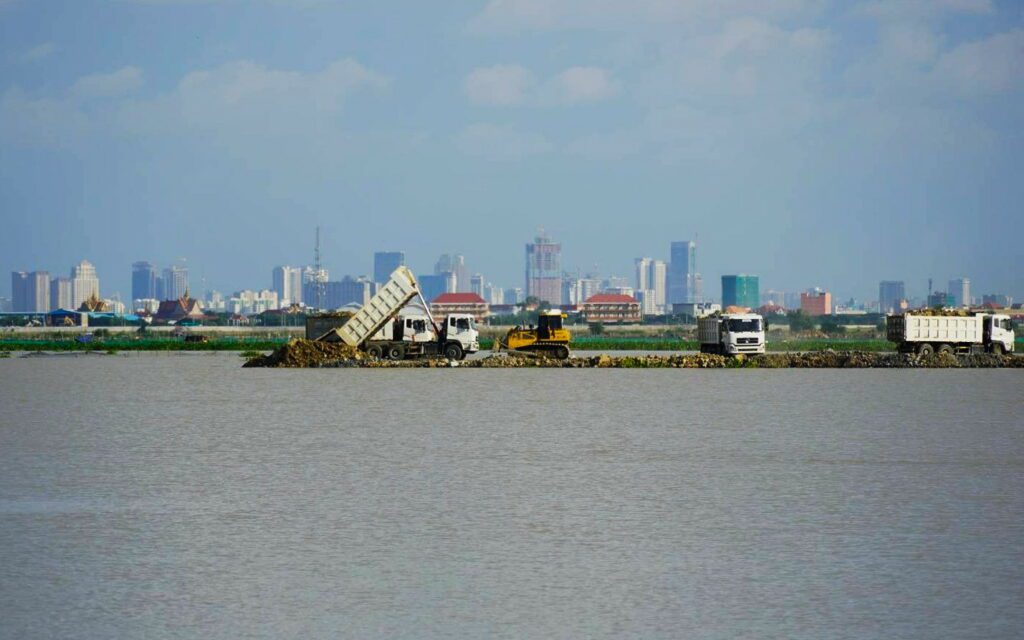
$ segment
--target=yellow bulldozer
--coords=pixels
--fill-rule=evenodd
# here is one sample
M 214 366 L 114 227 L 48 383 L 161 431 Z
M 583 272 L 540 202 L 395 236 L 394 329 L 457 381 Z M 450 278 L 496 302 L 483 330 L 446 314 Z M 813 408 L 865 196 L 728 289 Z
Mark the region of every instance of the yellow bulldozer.
M 531 325 L 527 327 L 518 326 L 510 329 L 504 337 L 496 340 L 494 344 L 494 351 L 504 350 L 534 353 L 560 359 L 567 359 L 570 354 L 569 345 L 571 335 L 568 329 L 563 328 L 563 320 L 568 316 L 557 309 L 540 310 L 536 329 Z

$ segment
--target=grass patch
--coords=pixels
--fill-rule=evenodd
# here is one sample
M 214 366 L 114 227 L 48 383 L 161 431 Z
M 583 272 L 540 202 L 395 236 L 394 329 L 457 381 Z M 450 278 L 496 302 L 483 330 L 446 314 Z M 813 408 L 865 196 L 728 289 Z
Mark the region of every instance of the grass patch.
M 0 352 L 23 351 L 30 352 L 43 351 L 66 352 L 105 351 L 234 351 L 270 351 L 287 342 L 288 338 L 269 338 L 251 339 L 234 337 L 214 338 L 206 342 L 185 342 L 181 339 L 148 337 L 142 338 L 110 337 L 112 338 L 97 338 L 87 343 L 77 342 L 74 338 L 56 339 L 8 339 L 0 340 Z

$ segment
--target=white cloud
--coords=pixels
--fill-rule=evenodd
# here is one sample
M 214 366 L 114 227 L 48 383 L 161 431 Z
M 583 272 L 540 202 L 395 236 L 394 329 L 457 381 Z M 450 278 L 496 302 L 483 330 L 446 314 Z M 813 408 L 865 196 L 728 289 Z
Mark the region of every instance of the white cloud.
M 571 67 L 542 82 L 538 82 L 532 72 L 519 65 L 498 65 L 490 67 L 478 68 L 469 73 L 463 83 L 464 92 L 471 103 L 486 106 L 564 106 L 601 101 L 615 96 L 617 87 L 609 71 L 598 67 Z
M 554 99 L 560 103 L 571 104 L 601 101 L 614 96 L 617 91 L 616 85 L 608 71 L 597 67 L 572 67 L 557 75 L 550 83 L 555 95 Z
M 858 5 L 856 11 L 872 17 L 884 20 L 927 20 L 936 19 L 946 14 L 988 15 L 994 12 L 994 7 L 991 0 L 876 0 Z
M 70 90 L 71 96 L 81 99 L 118 97 L 132 92 L 141 87 L 143 83 L 143 74 L 141 69 L 133 66 L 127 66 L 110 73 L 87 75 L 76 81 Z
M 590 28 L 620 30 L 634 26 L 648 27 L 668 24 L 691 25 L 699 21 L 724 21 L 738 17 L 762 17 L 785 16 L 818 11 L 825 4 L 825 0 L 547 0 L 491 0 L 467 25 L 468 32 L 481 34 L 506 33 L 534 30 L 585 29 Z
M 340 114 L 346 99 L 358 90 L 383 88 L 388 80 L 351 59 L 340 59 L 320 71 L 308 72 L 275 70 L 250 61 L 239 61 L 186 74 L 170 92 L 153 97 L 131 96 L 144 83 L 141 69 L 127 66 L 112 73 L 83 76 L 61 95 L 32 97 L 17 87 L 7 90 L 0 100 L 0 139 L 25 146 L 68 146 L 86 134 L 177 137 L 201 135 L 205 141 L 228 140 L 235 145 L 332 144 L 342 135 Z
M 555 148 L 542 134 L 530 132 L 522 132 L 507 126 L 484 123 L 476 123 L 468 126 L 459 133 L 456 139 L 457 146 L 465 154 L 491 160 L 516 160 L 550 152 Z
M 6 90 L 0 98 L 0 141 L 13 146 L 29 148 L 33 147 L 54 148 L 69 147 L 78 142 L 92 128 L 89 118 L 77 108 L 73 102 L 63 99 L 41 98 L 33 98 L 20 89 L 16 87 Z
M 955 92 L 968 95 L 1001 93 L 1020 89 L 1024 84 L 1024 30 L 1018 29 L 998 34 L 983 40 L 961 44 L 939 58 L 932 73 L 932 78 L 942 86 Z
M 535 79 L 530 71 L 519 65 L 496 65 L 494 66 L 474 69 L 465 79 L 463 85 L 464 91 L 471 103 L 480 105 L 499 106 L 508 106 L 522 104 L 526 99 L 529 92 L 535 84 Z
M 22 53 L 18 58 L 24 62 L 35 62 L 49 57 L 58 51 L 57 45 L 52 42 L 47 42 L 38 45 Z
M 212 69 L 192 72 L 184 76 L 172 92 L 156 99 L 125 103 L 119 117 L 134 132 L 160 134 L 201 133 L 219 137 L 243 138 L 250 142 L 299 138 L 307 140 L 331 136 L 339 131 L 340 115 L 346 99 L 361 88 L 378 89 L 387 85 L 387 79 L 351 59 L 342 59 L 317 72 L 286 71 L 271 69 L 251 61 L 231 62 Z

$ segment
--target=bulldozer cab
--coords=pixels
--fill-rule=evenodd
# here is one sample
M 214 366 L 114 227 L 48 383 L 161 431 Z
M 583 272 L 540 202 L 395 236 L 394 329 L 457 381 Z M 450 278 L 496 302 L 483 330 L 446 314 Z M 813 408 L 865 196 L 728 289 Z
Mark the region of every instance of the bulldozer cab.
M 557 331 L 563 328 L 563 315 L 560 313 L 541 313 L 538 318 L 538 338 L 542 340 L 554 339 Z

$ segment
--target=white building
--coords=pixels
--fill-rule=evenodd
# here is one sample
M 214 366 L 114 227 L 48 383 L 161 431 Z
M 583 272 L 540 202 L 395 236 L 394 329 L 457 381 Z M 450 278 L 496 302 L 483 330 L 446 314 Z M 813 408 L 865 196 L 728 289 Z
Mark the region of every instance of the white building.
M 71 309 L 76 310 L 87 300 L 91 297 L 100 298 L 100 286 L 95 268 L 91 263 L 84 259 L 80 263 L 72 267 L 71 274 Z
M 661 313 L 659 305 L 657 305 L 655 291 L 652 289 L 640 289 L 635 292 L 635 297 L 640 303 L 641 311 L 643 315 L 660 315 Z
M 563 300 L 566 304 L 575 305 L 581 304 L 601 290 L 601 281 L 595 278 L 567 278 L 563 280 Z
M 302 269 L 297 267 L 285 266 L 278 266 L 273 269 L 272 274 L 273 289 L 277 294 L 281 307 L 287 307 L 293 304 L 298 304 L 302 302 L 302 290 L 303 276 Z
M 482 298 L 485 298 L 485 280 L 482 274 L 478 273 L 471 276 L 470 281 L 470 292 L 475 294 Z
M 120 315 L 124 315 L 126 310 L 124 303 L 119 300 L 115 299 L 104 299 L 103 301 L 106 306 L 108 311 L 112 313 Z
M 132 307 L 136 312 L 140 312 L 152 314 L 155 314 L 159 308 L 160 302 L 157 298 L 140 298 L 133 300 Z
M 171 266 L 163 270 L 162 280 L 164 289 L 163 294 L 164 300 L 176 300 L 185 296 L 189 289 L 189 282 L 188 271 L 186 267 L 176 266 Z
M 236 292 L 234 296 L 226 301 L 225 310 L 230 313 L 247 315 L 252 314 L 258 314 L 270 310 L 279 309 L 277 292 L 265 289 L 260 291 L 245 290 Z
M 654 303 L 659 314 L 666 312 L 667 285 L 667 279 L 668 267 L 666 262 L 661 260 L 652 260 L 649 266 L 648 284 L 648 288 L 654 292 Z
M 492 283 L 488 283 L 485 288 L 486 295 L 482 296 L 487 301 L 489 305 L 500 305 L 504 304 L 504 298 L 505 290 L 500 287 L 495 285 Z
M 665 301 L 667 293 L 667 276 L 668 268 L 666 262 L 645 257 L 634 259 L 635 267 L 635 287 L 638 299 L 641 299 L 641 291 L 650 291 L 650 295 L 645 295 L 641 302 L 642 306 L 647 305 L 643 310 L 644 315 L 655 315 L 665 313 Z

